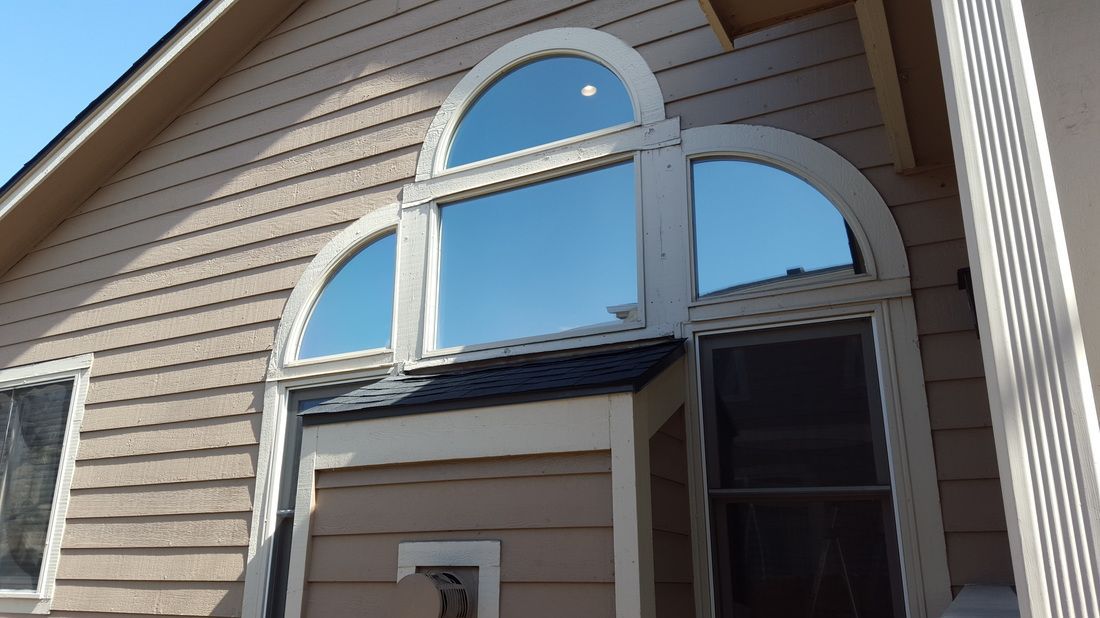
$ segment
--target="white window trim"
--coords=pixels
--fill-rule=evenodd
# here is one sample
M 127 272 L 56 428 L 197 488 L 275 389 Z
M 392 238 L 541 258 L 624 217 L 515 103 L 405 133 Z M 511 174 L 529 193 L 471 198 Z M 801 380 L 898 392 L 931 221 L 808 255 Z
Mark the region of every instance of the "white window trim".
M 397 233 L 400 246 L 400 205 L 395 203 L 366 214 L 332 239 L 314 258 L 306 268 L 284 307 L 268 364 L 256 472 L 256 493 L 252 515 L 245 574 L 245 588 L 242 606 L 242 616 L 259 617 L 264 610 L 271 558 L 270 545 L 274 531 L 286 428 L 285 420 L 291 391 L 314 386 L 324 386 L 381 377 L 390 371 L 394 356 L 392 346 L 396 333 L 391 331 L 391 348 L 368 350 L 304 360 L 296 360 L 302 334 L 314 303 L 326 284 L 346 260 L 371 241 L 391 232 Z M 401 294 L 401 263 L 395 262 L 394 309 Z M 396 314 L 392 320 L 392 328 L 397 329 Z
M 415 181 L 402 190 L 401 203 L 369 214 L 336 237 L 310 264 L 286 306 L 270 362 L 257 469 L 257 491 L 246 577 L 244 616 L 257 618 L 262 610 L 267 579 L 268 543 L 272 529 L 287 402 L 290 390 L 375 377 L 402 366 L 422 367 L 671 335 L 692 337 L 702 332 L 856 316 L 873 316 L 885 409 L 893 415 L 888 421 L 909 614 L 915 618 L 937 616 L 951 599 L 945 545 L 906 253 L 893 216 L 871 183 L 847 160 L 814 140 L 775 128 L 744 125 L 721 125 L 679 131 L 679 118 L 665 119 L 660 87 L 638 52 L 608 34 L 584 29 L 559 29 L 529 35 L 501 48 L 469 72 L 441 107 L 423 144 Z M 632 156 L 638 163 L 640 309 L 646 322 L 639 327 L 501 343 L 460 350 L 427 350 L 425 332 L 434 326 L 430 313 L 438 247 L 431 242 L 438 222 L 438 204 L 596 167 Z M 727 156 L 770 164 L 801 177 L 827 196 L 844 216 L 861 249 L 866 273 L 847 277 L 812 276 L 792 282 L 747 287 L 732 293 L 695 299 L 690 160 L 709 156 Z M 633 96 L 639 125 L 617 127 L 446 170 L 438 160 L 463 110 L 480 90 L 503 72 L 534 57 L 563 52 L 588 56 L 614 69 Z M 293 362 L 302 321 L 322 285 L 349 254 L 369 237 L 398 226 L 393 348 Z M 695 553 L 696 603 L 705 614 L 712 611 L 708 536 L 700 533 Z M 705 496 L 701 497 L 699 436 L 689 433 L 689 453 L 693 459 L 692 504 L 695 530 L 707 531 Z M 697 421 L 697 384 L 688 408 Z M 296 527 L 308 524 L 308 513 L 299 512 Z M 302 456 L 303 475 L 316 463 Z M 304 540 L 296 539 L 294 552 L 302 552 Z
M 72 379 L 73 384 L 54 495 L 42 566 L 37 587 L 34 591 L 14 590 L 0 590 L 0 612 L 40 614 L 49 613 L 55 586 L 62 540 L 69 501 L 69 496 L 79 442 L 79 433 L 83 416 L 93 354 L 77 356 L 0 370 L 0 389 L 8 389 Z
M 893 501 L 907 615 L 922 618 L 939 616 L 952 600 L 928 412 L 911 298 L 903 297 L 777 313 L 731 317 L 688 325 L 691 392 L 687 403 L 692 507 L 693 527 L 703 533 L 695 535 L 695 571 L 697 604 L 715 614 L 709 509 L 706 491 L 705 447 L 702 426 L 698 339 L 705 336 L 855 319 L 869 319 L 872 325 L 891 472 Z
M 645 60 L 636 50 L 610 34 L 585 28 L 559 28 L 527 35 L 500 48 L 475 66 L 454 88 L 433 119 L 421 149 L 415 182 L 405 186 L 402 193 L 401 271 L 420 288 L 409 286 L 397 306 L 398 333 L 395 340 L 395 362 L 420 368 L 511 355 L 533 353 L 677 334 L 680 320 L 674 309 L 680 305 L 680 297 L 659 297 L 646 290 L 673 289 L 662 282 L 675 281 L 674 263 L 682 247 L 670 247 L 660 231 L 661 219 L 647 202 L 659 194 L 658 187 L 678 184 L 681 175 L 679 119 L 666 119 L 661 88 Z M 562 333 L 548 333 L 524 338 L 437 349 L 435 345 L 439 250 L 439 204 L 525 185 L 632 158 L 636 161 L 638 321 L 618 324 L 611 321 Z M 591 58 L 612 70 L 630 93 L 635 113 L 635 122 L 448 169 L 443 166 L 451 139 L 466 110 L 484 89 L 510 69 L 539 57 L 568 54 Z
M 311 374 L 331 372 L 346 367 L 357 367 L 388 362 L 392 355 L 393 332 L 391 330 L 391 347 L 366 350 L 307 359 L 297 359 L 303 333 L 315 303 L 325 286 L 343 265 L 361 249 L 389 233 L 396 233 L 399 220 L 398 204 L 392 204 L 366 214 L 332 239 L 314 258 L 303 273 L 285 306 L 269 361 L 268 372 L 269 379 L 287 377 L 291 374 Z M 397 303 L 399 272 L 395 272 L 394 307 Z M 392 325 L 397 325 L 394 317 Z
M 900 233 L 888 207 L 871 183 L 843 157 L 818 142 L 791 132 L 769 127 L 739 124 L 712 126 L 685 130 L 682 134 L 684 156 L 693 160 L 711 157 L 726 157 L 763 163 L 791 173 L 806 181 L 829 199 L 845 219 L 863 253 L 865 273 L 847 280 L 907 278 L 909 274 L 906 255 L 897 249 L 904 246 Z M 702 298 L 697 302 L 707 302 L 719 298 L 734 298 L 755 293 L 753 286 L 729 294 Z M 814 286 L 793 283 L 789 286 L 804 289 Z M 692 272 L 693 288 L 696 275 Z M 691 262 L 694 271 L 694 258 Z
M 470 169 L 484 162 L 465 165 L 448 170 L 444 167 L 447 152 L 454 132 L 466 109 L 486 87 L 503 74 L 518 65 L 545 56 L 567 54 L 591 58 L 612 70 L 624 84 L 634 103 L 636 125 L 648 125 L 665 119 L 664 101 L 658 82 L 644 59 L 636 50 L 610 34 L 586 28 L 557 28 L 537 32 L 517 39 L 499 48 L 480 62 L 463 77 L 443 103 L 428 129 L 418 160 L 415 181 L 420 182 L 441 174 Z M 502 157 L 494 157 L 491 161 L 498 160 Z
M 497 540 L 476 540 L 472 541 L 422 541 L 401 542 L 398 546 L 398 568 L 396 576 L 397 581 L 416 572 L 417 567 L 475 567 L 479 569 L 478 578 L 477 612 L 478 618 L 499 618 L 501 563 L 501 542 Z

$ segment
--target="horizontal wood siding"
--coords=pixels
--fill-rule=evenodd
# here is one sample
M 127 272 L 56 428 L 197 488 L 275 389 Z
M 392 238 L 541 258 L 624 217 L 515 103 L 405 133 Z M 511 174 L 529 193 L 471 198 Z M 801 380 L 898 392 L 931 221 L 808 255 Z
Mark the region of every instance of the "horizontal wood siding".
M 946 513 L 969 513 L 977 494 L 986 499 L 996 476 L 977 345 L 964 294 L 954 289 L 955 269 L 967 265 L 955 181 L 946 167 L 904 177 L 895 175 L 853 12 L 846 6 L 748 35 L 729 53 L 722 52 L 695 0 L 309 0 L 175 120 L 0 280 L 0 366 L 12 366 L 90 352 L 96 353 L 55 607 L 59 615 L 234 615 L 240 612 L 240 561 L 226 555 L 245 553 L 266 358 L 285 300 L 309 260 L 336 234 L 363 214 L 393 202 L 413 174 L 420 141 L 436 108 L 468 69 L 507 41 L 548 27 L 597 27 L 634 45 L 656 72 L 669 110 L 686 127 L 744 121 L 781 127 L 819 139 L 858 165 L 892 205 L 909 250 Z M 963 551 L 979 534 L 987 546 L 1003 542 L 1003 523 L 996 512 L 978 509 L 975 515 L 948 517 L 953 578 L 974 572 L 982 554 Z M 516 582 L 501 602 L 545 609 L 556 584 Z M 574 584 L 572 615 L 590 615 L 610 602 L 602 584 Z M 113 566 L 98 580 L 86 579 L 87 549 Z M 331 603 L 353 602 L 345 582 L 318 582 L 332 588 Z M 1008 581 L 1007 560 L 983 571 L 989 580 Z M 981 481 L 983 492 L 954 491 L 947 483 Z M 354 503 L 360 490 L 331 489 Z M 599 489 L 573 478 L 579 492 Z M 582 516 L 571 524 L 585 529 L 593 524 Z M 951 451 L 965 442 L 967 454 Z
M 400 541 L 493 539 L 501 541 L 501 615 L 614 616 L 614 563 L 611 503 L 610 453 L 599 452 L 361 468 L 318 472 L 306 594 L 306 617 L 394 615 L 393 599 Z
M 656 613 L 657 618 L 692 618 L 696 615 L 694 605 L 692 539 L 689 525 L 685 533 L 682 522 L 690 522 L 690 504 L 688 490 L 688 457 L 685 442 L 684 415 L 682 411 L 672 416 L 650 440 L 650 461 L 652 484 L 652 507 L 654 515 L 653 537 Z M 668 526 L 668 521 L 677 522 L 680 525 Z

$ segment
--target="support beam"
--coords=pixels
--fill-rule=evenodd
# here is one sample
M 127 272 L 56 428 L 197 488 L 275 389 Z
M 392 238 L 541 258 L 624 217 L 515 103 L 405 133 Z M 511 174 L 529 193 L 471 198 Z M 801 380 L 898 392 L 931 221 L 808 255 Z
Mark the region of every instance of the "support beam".
M 722 47 L 726 52 L 734 50 L 733 41 L 719 15 L 714 1 L 710 0 L 699 0 L 699 4 Z
M 980 332 L 1018 595 L 1022 616 L 1069 618 L 1100 615 L 1100 501 L 1097 468 L 1100 437 L 1059 207 L 1020 0 L 933 0 L 970 259 L 974 270 Z
M 856 0 L 855 7 L 879 107 L 888 133 L 896 171 L 901 172 L 914 168 L 916 164 L 905 113 L 888 23 L 882 0 Z

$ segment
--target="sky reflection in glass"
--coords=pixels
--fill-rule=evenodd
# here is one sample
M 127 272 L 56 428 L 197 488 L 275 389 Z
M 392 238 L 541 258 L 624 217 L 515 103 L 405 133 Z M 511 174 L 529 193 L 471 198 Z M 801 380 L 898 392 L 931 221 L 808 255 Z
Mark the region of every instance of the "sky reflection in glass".
M 738 286 L 799 275 L 798 268 L 807 273 L 841 267 L 852 267 L 854 262 L 844 219 L 831 202 L 807 182 L 787 172 L 755 162 L 719 159 L 698 161 L 693 164 L 695 235 L 698 292 L 700 296 L 725 292 Z
M 392 233 L 376 240 L 362 249 L 342 266 L 324 287 L 308 319 L 299 349 L 298 358 L 304 359 L 372 349 L 389 347 L 391 334 L 396 251 L 396 237 Z
M 621 322 L 607 308 L 638 302 L 636 239 L 635 171 L 633 161 L 451 204 L 441 208 L 441 243 L 437 348 L 443 348 L 564 332 L 589 325 Z
M 450 147 L 447 168 L 474 162 L 633 121 L 634 115 L 632 102 L 624 85 L 612 71 L 597 62 L 580 57 L 561 56 L 539 59 L 523 65 L 502 76 L 475 100 L 460 122 Z

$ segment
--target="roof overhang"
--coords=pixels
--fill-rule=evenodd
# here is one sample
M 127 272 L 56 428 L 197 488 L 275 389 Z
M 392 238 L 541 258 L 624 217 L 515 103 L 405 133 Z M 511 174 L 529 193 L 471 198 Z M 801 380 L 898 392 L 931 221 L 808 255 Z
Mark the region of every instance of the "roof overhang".
M 698 0 L 720 42 L 728 50 L 735 49 L 740 36 L 813 13 L 849 4 L 854 5 L 881 114 L 890 141 L 896 172 L 911 173 L 951 163 L 950 144 L 936 42 L 930 4 L 925 1 L 902 0 L 753 0 Z
M 13 177 L 0 190 L 0 222 L 4 229 L 5 242 L 0 244 L 0 274 L 6 271 L 171 121 L 298 6 L 304 0 L 206 0 L 191 13 Z

